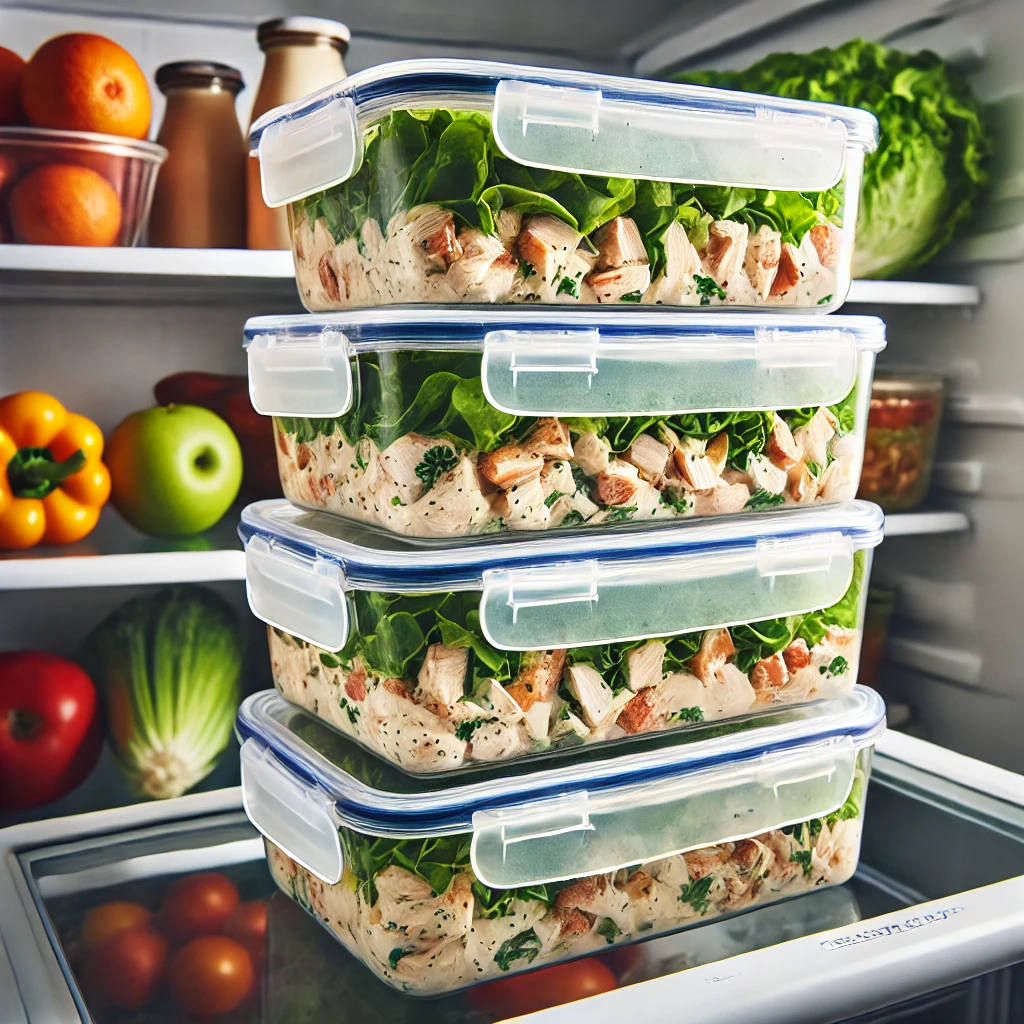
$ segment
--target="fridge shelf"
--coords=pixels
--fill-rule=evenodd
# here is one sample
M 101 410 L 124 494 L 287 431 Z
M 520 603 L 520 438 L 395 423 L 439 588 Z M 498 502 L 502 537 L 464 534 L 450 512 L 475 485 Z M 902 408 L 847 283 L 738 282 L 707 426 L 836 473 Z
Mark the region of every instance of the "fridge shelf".
M 957 511 L 924 510 L 912 512 L 886 514 L 884 525 L 884 536 L 888 537 L 963 532 L 970 528 L 970 520 L 965 513 Z

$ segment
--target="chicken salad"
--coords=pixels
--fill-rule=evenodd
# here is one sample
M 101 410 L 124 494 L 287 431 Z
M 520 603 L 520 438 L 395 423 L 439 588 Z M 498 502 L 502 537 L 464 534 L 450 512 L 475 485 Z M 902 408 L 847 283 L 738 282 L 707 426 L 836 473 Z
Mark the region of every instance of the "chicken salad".
M 333 885 L 323 882 L 268 840 L 265 848 L 276 884 L 318 919 L 386 983 L 414 995 L 433 995 L 693 925 L 850 879 L 857 865 L 870 751 L 861 752 L 851 791 L 842 806 L 827 816 L 598 875 L 504 890 L 485 887 L 472 872 L 470 833 L 424 838 L 385 838 L 339 829 L 345 864 L 343 879 Z
M 482 632 L 476 591 L 405 595 L 357 590 L 351 593 L 353 627 L 348 643 L 338 653 L 327 652 L 276 627 L 267 628 L 274 684 L 285 699 L 308 710 L 366 748 L 410 772 L 429 773 L 631 737 L 706 722 L 735 718 L 845 694 L 856 682 L 868 554 L 855 552 L 853 579 L 841 600 L 826 609 L 753 623 L 643 640 L 564 649 L 512 652 L 492 647 Z
M 407 302 L 643 303 L 673 305 L 832 309 L 843 301 L 848 283 L 852 238 L 844 228 L 844 179 L 827 191 L 805 193 L 585 175 L 526 166 L 506 157 L 495 142 L 489 114 L 477 110 L 397 109 L 364 129 L 362 163 L 346 181 L 291 203 L 289 213 L 296 274 L 302 301 L 312 311 Z
M 284 494 L 297 505 L 324 510 L 407 536 L 438 537 L 664 520 L 851 500 L 856 493 L 863 452 L 863 427 L 858 421 L 857 386 L 837 405 L 775 411 L 739 411 L 652 416 L 571 418 L 515 416 L 490 404 L 482 388 L 479 353 L 416 350 L 362 354 L 353 368 L 358 397 L 350 413 L 335 419 L 276 417 L 277 457 Z

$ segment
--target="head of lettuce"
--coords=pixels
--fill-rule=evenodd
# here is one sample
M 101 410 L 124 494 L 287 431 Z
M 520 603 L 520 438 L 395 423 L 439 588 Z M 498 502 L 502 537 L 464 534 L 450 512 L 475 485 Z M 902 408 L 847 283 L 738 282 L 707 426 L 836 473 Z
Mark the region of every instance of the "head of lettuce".
M 910 54 L 858 39 L 835 49 L 823 48 L 808 54 L 771 54 L 744 71 L 691 73 L 680 76 L 685 81 L 738 90 L 859 107 L 875 114 L 880 126 L 880 147 L 866 159 L 853 269 L 856 277 L 892 278 L 935 257 L 971 217 L 986 186 L 992 142 L 981 108 L 963 77 L 930 51 Z

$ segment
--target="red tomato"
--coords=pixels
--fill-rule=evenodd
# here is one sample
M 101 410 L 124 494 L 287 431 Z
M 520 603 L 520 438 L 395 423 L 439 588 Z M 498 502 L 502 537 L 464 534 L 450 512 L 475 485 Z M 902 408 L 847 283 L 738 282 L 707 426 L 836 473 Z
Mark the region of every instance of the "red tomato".
M 66 794 L 84 780 L 96 763 L 102 743 L 100 712 L 95 687 L 84 671 L 74 663 L 44 652 L 24 651 L 0 654 L 0 809 L 11 810 L 30 808 L 53 801 Z
M 230 938 L 209 935 L 192 940 L 177 953 L 171 963 L 169 977 L 171 995 L 179 1007 L 187 1013 L 206 1015 L 227 1013 L 239 1006 L 249 994 L 254 980 L 254 971 L 251 957 L 244 947 Z
M 174 941 L 181 942 L 200 935 L 207 935 L 219 932 L 239 903 L 239 896 L 235 886 L 225 875 L 215 872 L 206 872 L 186 876 L 175 882 L 166 893 L 160 912 L 161 925 Z
M 468 999 L 473 1007 L 501 1019 L 526 1014 L 616 989 L 616 979 L 610 969 L 593 957 L 573 962 L 561 964 L 533 972 L 527 977 L 515 976 L 488 983 L 469 990 Z
M 252 405 L 249 395 L 246 379 L 242 378 L 244 386 L 227 390 L 224 402 L 224 417 L 237 435 L 252 435 L 264 437 L 269 450 L 273 445 L 273 432 L 270 418 L 257 412 Z
M 129 902 L 113 901 L 98 906 L 89 911 L 83 920 L 79 935 L 79 940 L 84 952 L 89 952 L 106 941 L 117 932 L 128 928 L 148 925 L 153 917 L 152 912 L 138 904 Z
M 95 948 L 86 959 L 84 973 L 86 987 L 103 1003 L 123 1009 L 139 1009 L 152 999 L 160 987 L 165 973 L 169 949 L 166 938 L 150 928 L 144 926 L 122 929 Z
M 239 904 L 225 922 L 223 930 L 224 934 L 240 943 L 255 956 L 261 956 L 265 947 L 268 916 L 268 906 L 266 901 L 256 900 Z

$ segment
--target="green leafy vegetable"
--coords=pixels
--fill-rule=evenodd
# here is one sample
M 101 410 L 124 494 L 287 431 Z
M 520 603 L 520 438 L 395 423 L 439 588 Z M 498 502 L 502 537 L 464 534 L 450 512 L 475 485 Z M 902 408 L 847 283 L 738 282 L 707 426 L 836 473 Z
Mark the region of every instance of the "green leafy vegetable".
M 757 489 L 750 497 L 743 507 L 748 510 L 765 510 L 785 504 L 785 495 L 781 493 L 775 494 L 769 492 L 763 489 Z
M 444 445 L 436 445 L 425 452 L 422 460 L 415 468 L 415 474 L 423 482 L 424 490 L 432 488 L 437 479 L 453 468 L 458 464 L 458 457 L 453 449 Z
M 710 904 L 710 888 L 714 881 L 714 875 L 707 875 L 698 881 L 691 881 L 680 886 L 681 894 L 677 899 L 690 905 L 694 910 L 702 915 L 706 914 Z
M 397 966 L 398 962 L 404 957 L 409 954 L 410 950 L 404 950 L 400 947 L 396 947 L 389 952 L 388 960 L 389 964 L 393 971 Z
M 612 918 L 606 917 L 601 921 L 596 930 L 598 934 L 605 938 L 608 944 L 613 944 L 616 938 L 622 934 L 622 931 Z
M 695 274 L 694 281 L 697 287 L 697 292 L 701 296 L 700 305 L 705 306 L 710 305 L 712 297 L 716 297 L 724 301 L 726 297 L 726 291 L 718 285 L 710 276 Z
M 703 709 L 699 706 L 683 708 L 669 715 L 669 721 L 693 723 L 698 723 L 704 721 L 704 714 Z
M 462 741 L 467 742 L 471 741 L 474 731 L 483 725 L 497 721 L 497 718 L 477 718 L 471 720 L 467 719 L 459 722 L 455 729 L 455 734 L 456 738 Z
M 513 963 L 518 960 L 525 959 L 530 964 L 541 951 L 541 942 L 534 929 L 530 928 L 505 941 L 494 955 L 494 961 L 502 971 L 508 971 Z
M 744 71 L 687 75 L 686 80 L 746 91 L 835 103 L 866 109 L 879 118 L 880 148 L 866 156 L 853 270 L 857 277 L 894 277 L 935 257 L 973 217 L 987 186 L 993 143 L 981 104 L 973 97 L 966 79 L 929 50 L 911 55 L 857 38 L 835 49 L 824 48 L 805 54 L 779 53 L 768 56 Z
M 812 850 L 796 850 L 791 852 L 790 861 L 801 865 L 805 876 L 809 877 L 812 872 Z

